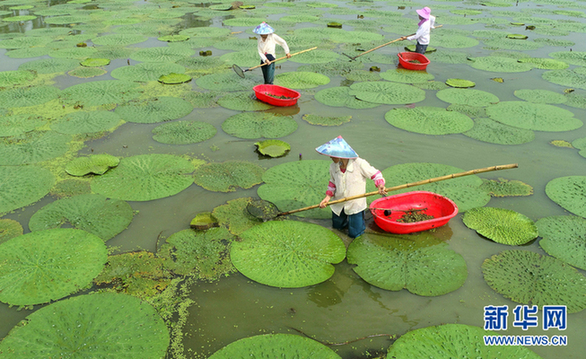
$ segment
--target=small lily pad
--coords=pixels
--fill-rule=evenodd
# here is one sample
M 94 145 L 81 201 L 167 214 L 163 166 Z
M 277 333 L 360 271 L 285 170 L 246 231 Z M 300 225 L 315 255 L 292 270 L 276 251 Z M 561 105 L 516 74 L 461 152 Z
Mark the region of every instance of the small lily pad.
M 201 230 L 206 230 L 210 228 L 218 226 L 218 221 L 211 212 L 203 212 L 197 214 L 190 223 L 190 227 L 194 229 Z
M 264 155 L 272 157 L 280 157 L 285 155 L 291 148 L 289 144 L 283 141 L 277 140 L 263 140 L 265 141 L 256 142 L 255 144 L 257 147 L 258 152 Z
M 98 154 L 96 155 L 92 155 L 85 157 L 79 157 L 68 163 L 65 169 L 67 173 L 73 176 L 83 176 L 90 173 L 101 175 L 103 174 L 111 168 L 118 166 L 120 161 L 117 157 L 107 154 Z
M 467 211 L 463 218 L 463 222 L 467 227 L 475 230 L 480 234 L 498 243 L 510 245 L 522 245 L 538 237 L 538 231 L 533 221 L 521 213 L 506 209 L 487 207 L 478 207 Z
M 192 77 L 188 75 L 184 74 L 171 73 L 166 75 L 161 75 L 163 76 L 159 77 L 158 81 L 164 84 L 179 84 L 186 83 L 192 80 Z
M 457 79 L 451 78 L 453 79 L 447 79 L 446 84 L 452 87 L 459 88 L 468 88 L 473 87 L 477 84 L 476 83 L 472 81 L 461 79 Z
M 172 42 L 181 42 L 189 40 L 190 37 L 186 35 L 165 35 L 167 36 L 162 36 L 158 38 L 159 41 Z
M 508 34 L 506 37 L 510 39 L 523 40 L 527 39 L 528 37 L 527 35 L 517 34 Z
M 105 66 L 110 64 L 110 59 L 100 58 L 88 58 L 80 62 L 81 65 L 87 67 L 96 67 Z

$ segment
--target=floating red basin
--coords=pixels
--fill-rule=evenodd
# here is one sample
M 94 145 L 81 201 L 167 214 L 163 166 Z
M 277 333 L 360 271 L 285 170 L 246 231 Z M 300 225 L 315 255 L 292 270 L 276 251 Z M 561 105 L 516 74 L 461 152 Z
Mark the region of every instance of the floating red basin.
M 301 95 L 300 93 L 294 90 L 284 87 L 276 85 L 268 85 L 264 84 L 262 85 L 256 85 L 253 89 L 258 100 L 265 102 L 272 105 L 279 106 L 292 106 L 296 104 Z M 283 97 L 285 98 L 278 98 Z
M 430 61 L 425 55 L 413 52 L 402 52 L 397 54 L 401 66 L 407 69 L 414 70 L 425 70 Z M 417 61 L 420 63 L 415 63 L 410 61 Z

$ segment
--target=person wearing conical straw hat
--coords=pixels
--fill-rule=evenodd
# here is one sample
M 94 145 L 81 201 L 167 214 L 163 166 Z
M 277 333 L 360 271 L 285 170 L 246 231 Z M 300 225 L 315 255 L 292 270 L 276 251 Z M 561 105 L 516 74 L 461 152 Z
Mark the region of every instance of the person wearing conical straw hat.
M 372 166 L 358 155 L 342 137 L 342 135 L 316 148 L 316 152 L 330 157 L 333 162 L 329 167 L 330 178 L 325 197 L 320 203 L 319 207 L 324 208 L 331 199 L 337 200 L 347 197 L 364 194 L 366 190 L 366 181 L 369 179 L 373 180 L 381 195 L 385 195 L 385 181 L 380 171 Z M 366 228 L 364 217 L 364 211 L 368 205 L 365 197 L 331 205 L 332 215 L 332 224 L 333 228 L 341 230 L 347 227 L 349 237 L 355 238 L 363 234 Z
M 254 33 L 260 35 L 260 37 L 257 42 L 258 53 L 259 53 L 261 60 L 261 64 L 267 63 L 267 65 L 261 67 L 265 84 L 273 84 L 275 67 L 274 62 L 275 58 L 275 49 L 277 44 L 283 48 L 286 54 L 287 58 L 291 57 L 288 45 L 287 45 L 286 41 L 274 33 L 274 29 L 265 22 L 263 22 L 253 30 Z
M 424 54 L 430 42 L 430 35 L 431 29 L 435 28 L 435 17 L 431 15 L 431 11 L 429 7 L 423 7 L 425 8 L 415 10 L 419 17 L 418 30 L 414 35 L 406 37 L 402 37 L 401 40 L 417 40 L 416 48 L 415 52 L 417 53 Z

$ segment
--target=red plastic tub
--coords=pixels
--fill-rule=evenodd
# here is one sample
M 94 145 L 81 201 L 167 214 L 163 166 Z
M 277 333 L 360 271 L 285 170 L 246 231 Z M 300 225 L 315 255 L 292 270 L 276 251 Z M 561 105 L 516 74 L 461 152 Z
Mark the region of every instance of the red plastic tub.
M 397 54 L 401 66 L 407 69 L 414 70 L 425 70 L 430 61 L 425 55 L 417 53 L 411 52 L 402 52 Z M 418 63 L 409 62 L 414 60 L 420 61 Z
M 292 106 L 296 104 L 301 95 L 300 93 L 294 90 L 285 87 L 274 85 L 268 85 L 264 84 L 262 85 L 256 85 L 253 89 L 258 100 L 265 102 L 272 105 L 279 106 Z M 276 96 L 282 96 L 286 97 L 284 99 L 273 97 Z
M 381 198 L 372 202 L 370 208 L 376 224 L 382 229 L 387 232 L 399 234 L 403 234 L 417 232 L 439 227 L 444 225 L 452 218 L 457 215 L 458 209 L 455 203 L 448 198 L 432 192 L 422 191 L 414 191 L 405 193 Z M 417 213 L 423 213 L 434 217 L 433 219 L 417 222 L 408 223 L 396 222 L 407 212 L 415 209 L 422 210 Z M 391 210 L 390 215 L 385 215 L 385 210 Z

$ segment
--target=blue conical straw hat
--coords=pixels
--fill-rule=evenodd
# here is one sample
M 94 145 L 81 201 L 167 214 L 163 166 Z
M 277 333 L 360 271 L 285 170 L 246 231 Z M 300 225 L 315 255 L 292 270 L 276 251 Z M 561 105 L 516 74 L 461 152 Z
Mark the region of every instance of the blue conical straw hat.
M 342 137 L 343 136 L 338 136 L 338 137 L 316 148 L 316 151 L 321 154 L 332 157 L 351 159 L 359 156 Z
M 274 29 L 269 25 L 265 22 L 262 22 L 260 25 L 256 26 L 254 30 L 253 31 L 254 33 L 262 35 L 270 34 L 274 32 Z

